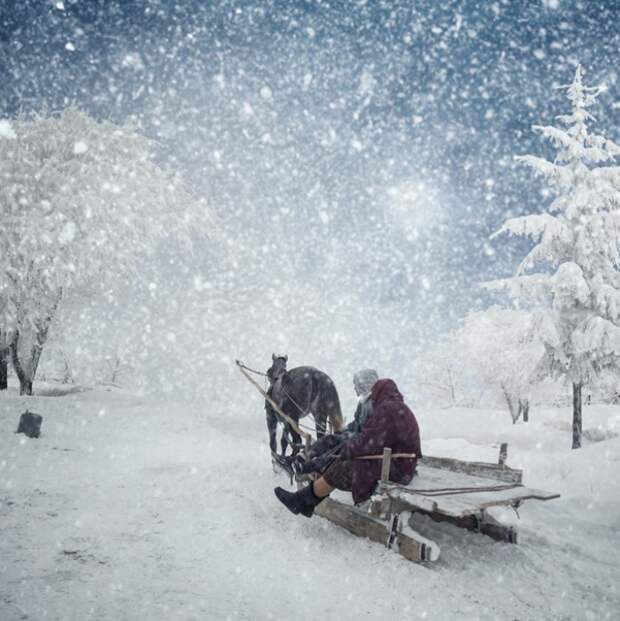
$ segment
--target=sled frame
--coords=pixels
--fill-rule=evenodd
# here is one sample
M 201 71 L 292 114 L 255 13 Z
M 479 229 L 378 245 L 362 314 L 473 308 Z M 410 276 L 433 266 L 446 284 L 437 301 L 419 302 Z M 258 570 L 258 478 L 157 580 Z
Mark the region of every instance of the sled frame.
M 418 474 L 409 485 L 401 485 L 388 480 L 391 457 L 390 449 L 384 449 L 381 479 L 374 494 L 368 503 L 359 507 L 329 497 L 316 507 L 315 513 L 354 534 L 382 544 L 414 562 L 436 561 L 440 554 L 439 545 L 416 530 L 416 515 L 424 515 L 436 522 L 446 522 L 501 542 L 516 544 L 518 539 L 517 529 L 513 526 L 500 523 L 487 512 L 490 507 L 509 506 L 516 509 L 526 500 L 534 499 L 543 501 L 558 498 L 559 494 L 522 486 L 522 471 L 505 466 L 506 447 L 502 445 L 499 458 L 505 463 L 468 462 L 449 458 L 425 457 L 418 462 Z M 437 487 L 438 482 L 450 483 L 442 487 Z

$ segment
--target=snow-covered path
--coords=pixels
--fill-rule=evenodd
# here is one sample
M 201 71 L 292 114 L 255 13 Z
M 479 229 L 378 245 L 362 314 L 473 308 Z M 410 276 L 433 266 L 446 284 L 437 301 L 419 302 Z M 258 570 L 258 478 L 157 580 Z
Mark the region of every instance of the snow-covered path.
M 582 489 L 555 502 L 526 504 L 521 510 L 520 545 L 510 546 L 445 526 L 434 526 L 433 535 L 443 552 L 435 565 L 415 565 L 373 543 L 358 539 L 317 517 L 311 520 L 290 515 L 273 497 L 272 488 L 286 480 L 271 473 L 260 406 L 255 417 L 210 419 L 178 406 L 150 403 L 126 394 L 100 390 L 59 397 L 36 397 L 28 401 L 30 408 L 44 415 L 43 434 L 39 441 L 12 434 L 24 402 L 12 394 L 0 399 L 0 619 L 104 620 L 181 619 L 378 619 L 388 617 L 438 619 L 617 619 L 620 612 L 620 498 L 597 497 L 597 490 Z M 522 450 L 515 438 L 515 460 L 527 459 L 526 471 L 535 470 L 526 482 L 553 489 L 568 471 L 564 462 Z M 619 464 L 620 444 L 617 438 L 584 449 L 578 460 L 601 456 L 594 466 L 604 478 Z M 441 426 L 420 415 L 422 429 L 429 428 L 427 448 L 453 446 Z

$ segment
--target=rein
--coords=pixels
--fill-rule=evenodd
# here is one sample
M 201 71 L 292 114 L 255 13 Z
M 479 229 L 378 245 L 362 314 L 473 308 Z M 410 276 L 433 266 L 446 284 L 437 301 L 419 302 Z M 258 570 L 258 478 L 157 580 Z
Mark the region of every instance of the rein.
M 282 384 L 281 383 L 281 388 L 285 395 L 293 404 L 299 411 L 302 416 L 302 417 L 308 415 L 309 411 L 307 412 L 300 407 L 299 405 Z
M 239 360 L 235 360 L 236 364 L 241 368 L 254 374 L 262 376 L 267 377 L 267 374 L 260 371 L 258 371 L 247 366 Z
M 310 410 L 307 411 L 303 409 L 286 389 L 282 381 L 280 387 L 285 396 L 290 400 L 300 413 L 300 418 L 307 416 L 310 412 Z M 318 435 L 318 431 L 326 432 L 326 426 L 322 426 L 319 430 L 319 426 L 315 419 L 315 429 Z M 313 431 L 310 427 L 298 421 L 299 426 L 309 431 Z M 277 379 L 281 379 L 288 371 L 286 371 Z
M 309 433 L 304 432 L 296 422 L 282 411 L 278 405 L 260 386 L 254 379 L 252 379 L 246 370 L 244 365 L 237 359 L 236 363 L 239 367 L 241 372 L 257 389 L 260 393 L 270 404 L 276 413 L 280 416 L 282 420 L 289 424 L 295 431 L 309 443 L 311 443 L 312 439 Z
M 281 389 L 286 397 L 290 400 L 297 409 L 301 415 L 301 417 L 306 417 L 309 413 L 309 411 L 305 411 L 296 401 L 290 394 L 286 389 L 282 383 L 281 385 Z M 239 368 L 264 377 L 268 377 L 267 374 L 256 370 L 249 367 L 239 360 L 235 361 Z M 299 427 L 308 431 L 312 431 L 311 427 L 308 426 L 299 422 L 297 424 Z

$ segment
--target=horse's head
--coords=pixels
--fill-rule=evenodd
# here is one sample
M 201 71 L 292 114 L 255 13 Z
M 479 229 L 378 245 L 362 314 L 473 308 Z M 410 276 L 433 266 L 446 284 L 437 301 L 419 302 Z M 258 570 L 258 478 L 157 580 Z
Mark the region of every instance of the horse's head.
M 270 382 L 273 383 L 283 375 L 285 374 L 287 370 L 286 367 L 288 358 L 287 355 L 281 356 L 277 356 L 274 354 L 272 354 L 272 365 L 267 371 L 267 376 Z

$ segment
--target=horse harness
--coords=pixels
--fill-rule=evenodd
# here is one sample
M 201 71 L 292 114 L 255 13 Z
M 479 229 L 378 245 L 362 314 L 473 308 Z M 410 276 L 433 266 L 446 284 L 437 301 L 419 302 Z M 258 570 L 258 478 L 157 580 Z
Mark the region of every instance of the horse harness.
M 284 385 L 283 379 L 287 372 L 284 372 L 277 378 L 273 381 L 272 387 L 279 383 L 278 389 L 282 392 L 287 399 L 296 407 L 299 412 L 301 418 L 305 417 L 310 413 L 310 409 L 304 410 L 286 389 Z M 301 427 L 307 429 L 305 430 L 311 431 L 310 427 L 301 423 L 302 422 L 297 421 L 297 424 Z

